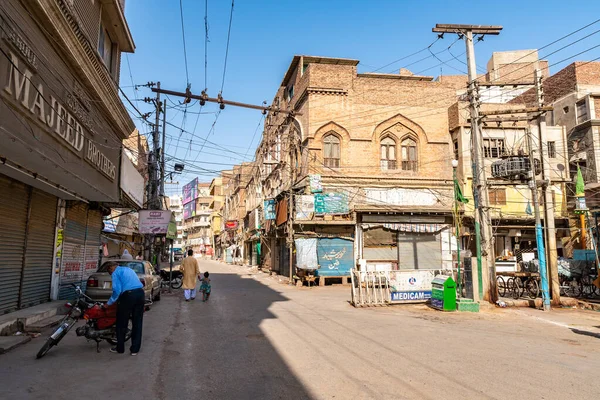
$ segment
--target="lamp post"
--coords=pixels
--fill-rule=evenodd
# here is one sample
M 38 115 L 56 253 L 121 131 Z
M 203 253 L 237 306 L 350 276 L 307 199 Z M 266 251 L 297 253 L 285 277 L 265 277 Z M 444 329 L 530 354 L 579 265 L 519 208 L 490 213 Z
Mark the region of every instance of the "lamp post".
M 461 245 L 460 240 L 460 236 L 458 219 L 458 201 L 457 184 L 458 186 L 457 177 L 457 168 L 459 163 L 457 159 L 453 159 L 451 163 L 453 170 L 454 211 L 455 226 L 457 249 L 457 269 L 458 297 L 461 297 L 462 293 L 462 288 L 461 273 L 460 266 L 461 268 L 460 257 L 460 249 Z

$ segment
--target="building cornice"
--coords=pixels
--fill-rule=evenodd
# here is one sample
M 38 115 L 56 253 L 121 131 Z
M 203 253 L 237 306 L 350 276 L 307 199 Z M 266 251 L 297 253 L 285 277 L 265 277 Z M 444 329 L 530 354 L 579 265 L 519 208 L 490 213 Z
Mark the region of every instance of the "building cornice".
M 44 23 L 44 29 L 49 30 L 56 34 L 54 40 L 69 57 L 66 61 L 74 66 L 73 70 L 78 71 L 83 83 L 97 99 L 102 99 L 97 104 L 101 105 L 103 113 L 107 118 L 107 122 L 113 127 L 114 133 L 120 140 L 127 138 L 134 129 L 135 125 L 124 106 L 118 94 L 118 88 L 98 54 L 95 47 L 91 43 L 79 24 L 69 2 L 65 0 L 38 0 L 25 3 Z

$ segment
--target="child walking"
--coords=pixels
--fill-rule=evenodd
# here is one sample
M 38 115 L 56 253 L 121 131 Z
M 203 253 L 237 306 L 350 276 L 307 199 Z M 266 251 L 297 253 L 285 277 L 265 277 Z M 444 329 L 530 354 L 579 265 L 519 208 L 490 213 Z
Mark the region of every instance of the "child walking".
M 205 302 L 209 299 L 211 291 L 211 286 L 209 277 L 209 273 L 207 270 L 204 274 L 204 277 L 201 282 L 200 290 L 202 293 L 203 298 L 203 302 Z

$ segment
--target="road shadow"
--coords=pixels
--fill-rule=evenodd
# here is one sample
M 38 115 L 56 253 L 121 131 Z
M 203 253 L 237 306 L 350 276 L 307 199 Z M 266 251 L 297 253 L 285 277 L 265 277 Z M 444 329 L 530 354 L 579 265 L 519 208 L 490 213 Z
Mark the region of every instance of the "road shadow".
M 570 328 L 572 332 L 576 334 L 581 335 L 592 337 L 599 339 L 600 339 L 600 333 L 597 333 L 583 330 L 572 328 Z
M 276 302 L 289 301 L 284 296 L 249 276 L 227 273 L 210 273 L 212 288 L 210 300 L 203 304 L 200 293 L 195 301 L 186 302 L 180 297 L 177 303 L 177 316 L 170 330 L 163 350 L 155 392 L 160 399 L 183 398 L 188 396 L 221 399 L 310 399 L 311 395 L 288 366 L 261 327 L 266 321 L 276 318 L 268 309 Z M 277 345 L 294 346 L 299 345 L 291 341 Z

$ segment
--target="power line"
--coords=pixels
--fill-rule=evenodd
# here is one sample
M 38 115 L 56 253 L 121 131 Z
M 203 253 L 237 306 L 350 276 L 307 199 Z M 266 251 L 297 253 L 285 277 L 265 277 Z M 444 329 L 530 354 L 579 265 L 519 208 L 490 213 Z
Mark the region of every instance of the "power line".
M 182 36 L 184 55 L 185 66 L 186 76 L 186 85 L 189 85 L 188 63 L 187 60 L 186 41 L 185 37 L 184 20 L 183 7 L 182 0 L 179 1 L 180 7 L 180 16 L 181 22 Z
M 227 66 L 228 56 L 230 41 L 232 22 L 233 13 L 234 7 L 234 0 L 232 0 L 231 7 L 229 23 L 227 40 L 226 49 L 223 72 L 222 83 L 220 93 L 224 92 L 223 91 L 225 80 L 226 70 Z

